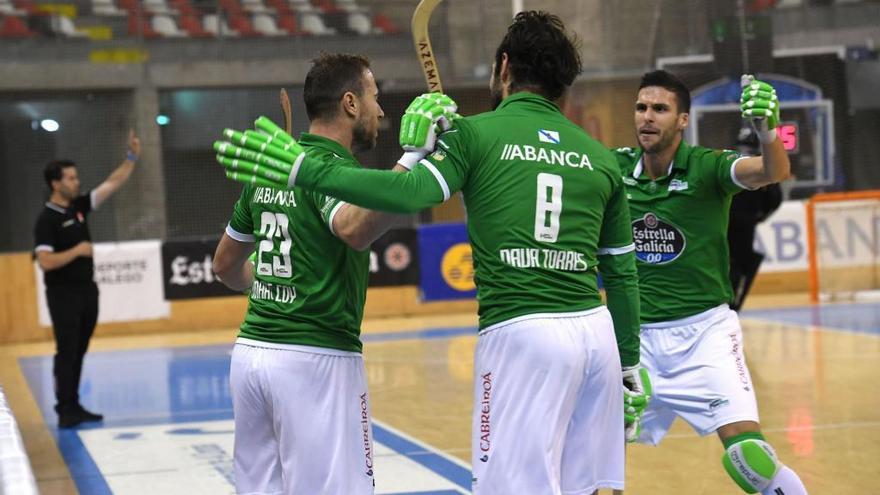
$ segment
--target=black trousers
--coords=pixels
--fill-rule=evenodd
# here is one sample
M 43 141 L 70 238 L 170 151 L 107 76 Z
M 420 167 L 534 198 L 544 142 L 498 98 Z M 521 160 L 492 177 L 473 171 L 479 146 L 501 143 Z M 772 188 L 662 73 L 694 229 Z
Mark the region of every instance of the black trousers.
M 84 357 L 97 322 L 98 310 L 98 289 L 95 283 L 79 285 L 53 286 L 46 289 L 47 302 L 52 321 L 56 347 L 53 372 L 55 383 L 56 404 L 55 411 L 61 414 L 75 410 L 79 403 L 78 391 Z

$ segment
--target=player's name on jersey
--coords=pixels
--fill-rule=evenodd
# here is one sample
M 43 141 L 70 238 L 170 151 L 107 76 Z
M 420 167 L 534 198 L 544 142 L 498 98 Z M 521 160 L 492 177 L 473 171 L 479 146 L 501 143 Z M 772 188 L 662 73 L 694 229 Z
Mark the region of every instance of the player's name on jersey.
M 502 261 L 512 266 L 519 268 L 537 268 L 580 272 L 588 270 L 588 264 L 584 259 L 583 254 L 575 251 L 569 251 L 534 248 L 511 248 L 509 249 L 501 249 L 499 253 Z
M 286 207 L 296 207 L 296 203 L 293 190 L 279 190 L 263 187 L 258 187 L 255 192 L 251 203 L 268 204 L 274 204 Z
M 269 300 L 280 303 L 292 303 L 296 298 L 296 291 L 294 287 L 290 286 L 275 284 L 254 280 L 253 283 L 250 297 L 253 299 L 265 300 Z
M 552 165 L 567 166 L 577 168 L 589 168 L 592 172 L 593 168 L 587 155 L 580 153 L 562 150 L 552 149 L 547 149 L 543 147 L 537 147 L 528 145 L 506 144 L 502 149 L 500 160 L 518 160 L 540 162 Z

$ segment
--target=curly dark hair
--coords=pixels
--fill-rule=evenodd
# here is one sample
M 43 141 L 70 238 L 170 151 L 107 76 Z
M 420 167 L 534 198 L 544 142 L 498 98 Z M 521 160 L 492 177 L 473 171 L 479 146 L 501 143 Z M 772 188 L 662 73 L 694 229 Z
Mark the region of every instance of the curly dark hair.
M 525 11 L 517 14 L 496 51 L 495 60 L 495 78 L 499 77 L 502 58 L 502 54 L 506 53 L 508 57 L 508 65 L 511 72 L 511 92 L 528 88 L 533 89 L 551 100 L 557 99 L 582 71 L 578 40 L 575 35 L 569 36 L 565 31 L 564 23 L 557 16 L 541 11 Z
M 691 100 L 690 93 L 687 87 L 679 78 L 664 70 L 657 70 L 643 74 L 639 89 L 652 86 L 661 87 L 675 94 L 677 99 L 678 113 L 689 113 L 691 104 Z
M 306 76 L 304 84 L 304 102 L 309 120 L 334 117 L 338 109 L 338 104 L 343 95 L 348 91 L 362 97 L 364 91 L 363 78 L 364 71 L 370 68 L 370 63 L 367 57 L 360 55 L 338 53 L 334 54 L 321 53 L 317 58 L 312 61 L 313 65 Z

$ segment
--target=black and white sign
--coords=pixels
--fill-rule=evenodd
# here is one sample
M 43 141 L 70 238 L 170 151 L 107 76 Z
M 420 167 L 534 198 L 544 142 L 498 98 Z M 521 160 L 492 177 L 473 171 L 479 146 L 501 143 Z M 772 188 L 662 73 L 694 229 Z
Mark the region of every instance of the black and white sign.
M 416 230 L 412 228 L 402 228 L 389 231 L 371 245 L 370 273 L 369 286 L 373 287 L 411 285 L 417 285 L 419 276 L 418 263 L 417 238 Z
M 165 242 L 162 246 L 162 256 L 165 299 L 169 300 L 236 295 L 242 293 L 233 291 L 225 287 L 212 270 L 213 256 L 219 239 L 208 239 L 196 241 L 175 241 Z

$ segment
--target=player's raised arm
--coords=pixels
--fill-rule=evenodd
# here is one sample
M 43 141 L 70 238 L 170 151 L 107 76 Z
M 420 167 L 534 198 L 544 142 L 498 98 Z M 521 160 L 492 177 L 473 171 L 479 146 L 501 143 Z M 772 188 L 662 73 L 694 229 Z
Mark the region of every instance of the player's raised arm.
M 291 188 L 298 186 L 330 195 L 347 202 L 370 209 L 400 213 L 412 213 L 445 201 L 448 197 L 431 169 L 425 166 L 415 166 L 435 144 L 437 129 L 447 127 L 456 118 L 454 101 L 443 95 L 433 94 L 418 97 L 407 111 L 401 127 L 401 144 L 407 151 L 398 164 L 413 170 L 408 173 L 340 167 L 326 167 L 309 159 L 303 148 L 289 137 L 283 137 L 275 124 L 262 116 L 256 123 L 263 132 L 226 130 L 223 135 L 229 142 L 215 142 L 214 147 L 218 153 L 217 159 L 227 170 L 227 177 L 242 182 L 278 188 Z
M 743 76 L 743 91 L 741 97 L 742 117 L 749 120 L 756 130 L 761 144 L 761 156 L 742 159 L 735 168 L 736 181 L 750 189 L 756 189 L 772 183 L 780 182 L 790 175 L 790 162 L 781 140 L 777 136 L 776 128 L 779 121 L 779 104 L 775 89 L 770 84 L 753 79 L 752 76 Z

